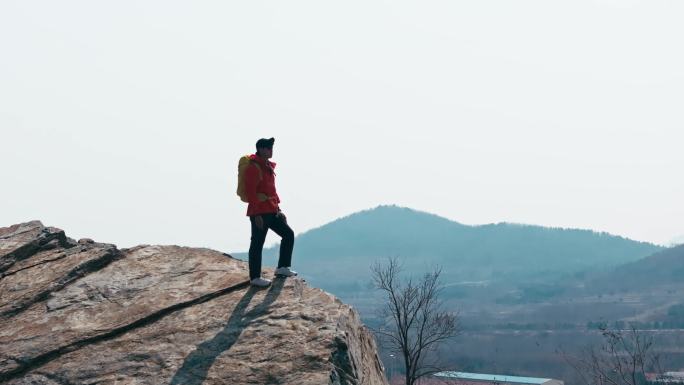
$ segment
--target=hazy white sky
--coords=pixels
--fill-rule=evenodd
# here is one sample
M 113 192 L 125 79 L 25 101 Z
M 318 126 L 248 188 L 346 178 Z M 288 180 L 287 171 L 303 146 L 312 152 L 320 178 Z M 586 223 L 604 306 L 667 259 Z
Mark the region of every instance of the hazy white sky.
M 0 2 L 0 155 L 1 173 L 0 227 L 35 218 L 64 229 L 73 237 L 89 237 L 124 247 L 142 243 L 206 246 L 226 251 L 245 251 L 250 238 L 244 204 L 235 195 L 237 158 L 252 151 L 257 138 L 275 136 L 274 161 L 278 162 L 278 189 L 292 226 L 297 234 L 347 214 L 381 204 L 396 204 L 432 212 L 469 225 L 505 221 L 553 226 L 587 228 L 663 244 L 684 233 L 684 150 L 684 1 L 622 0 L 525 1 L 223 1 L 4 1 Z

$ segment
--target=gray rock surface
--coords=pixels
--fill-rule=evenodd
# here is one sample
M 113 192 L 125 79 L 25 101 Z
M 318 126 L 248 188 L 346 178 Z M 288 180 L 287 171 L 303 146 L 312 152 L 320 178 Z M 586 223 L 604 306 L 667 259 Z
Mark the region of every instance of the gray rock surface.
M 0 229 L 0 383 L 17 384 L 328 384 L 387 384 L 373 338 L 353 309 L 321 290 L 309 287 L 300 279 L 276 279 L 269 289 L 255 289 L 248 286 L 246 263 L 214 250 L 173 246 L 142 246 L 121 250 L 110 244 L 98 243 L 88 239 L 76 241 L 66 237 L 63 231 L 34 221 Z

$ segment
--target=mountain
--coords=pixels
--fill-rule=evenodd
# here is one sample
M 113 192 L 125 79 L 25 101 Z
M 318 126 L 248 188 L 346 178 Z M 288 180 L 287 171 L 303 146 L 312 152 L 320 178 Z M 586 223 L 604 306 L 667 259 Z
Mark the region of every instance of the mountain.
M 307 280 L 336 294 L 363 291 L 370 281 L 369 268 L 374 261 L 381 261 L 389 257 L 399 257 L 408 272 L 422 272 L 434 265 L 441 265 L 443 280 L 448 284 L 478 281 L 495 282 L 553 282 L 560 277 L 586 271 L 604 270 L 645 257 L 663 248 L 655 245 L 588 230 L 567 229 L 505 223 L 469 226 L 436 215 L 398 206 L 381 206 L 344 217 L 298 236 L 295 245 L 294 266 Z M 264 251 L 265 258 L 276 258 L 278 245 Z M 234 254 L 246 259 L 246 253 Z
M 41 384 L 48 385 L 96 383 L 197 384 L 272 384 L 387 385 L 372 334 L 361 322 L 356 311 L 325 292 L 308 286 L 300 279 L 276 279 L 268 290 L 249 287 L 246 263 L 211 249 L 146 245 L 120 250 L 116 246 L 83 239 L 78 241 L 68 238 L 62 230 L 33 221 L 0 229 L 0 383 L 15 385 Z
M 618 267 L 611 271 L 595 275 L 589 282 L 587 286 L 596 291 L 616 290 L 617 291 L 642 291 L 659 287 L 675 285 L 680 285 L 684 286 L 684 245 L 680 245 L 663 250 L 647 257 Z

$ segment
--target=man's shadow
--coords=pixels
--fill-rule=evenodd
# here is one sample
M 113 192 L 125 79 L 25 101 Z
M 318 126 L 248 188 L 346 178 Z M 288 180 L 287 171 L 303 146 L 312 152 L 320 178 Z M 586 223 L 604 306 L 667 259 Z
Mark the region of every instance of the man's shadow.
M 254 295 L 261 290 L 251 286 L 237 304 L 224 328 L 210 340 L 204 342 L 197 346 L 196 350 L 188 355 L 179 369 L 171 380 L 170 385 L 198 385 L 203 383 L 209 370 L 218 356 L 227 351 L 234 345 L 243 331 L 251 322 L 262 314 L 277 298 L 280 294 L 285 282 L 285 278 L 276 278 L 266 294 L 263 301 L 248 312 L 245 311 Z

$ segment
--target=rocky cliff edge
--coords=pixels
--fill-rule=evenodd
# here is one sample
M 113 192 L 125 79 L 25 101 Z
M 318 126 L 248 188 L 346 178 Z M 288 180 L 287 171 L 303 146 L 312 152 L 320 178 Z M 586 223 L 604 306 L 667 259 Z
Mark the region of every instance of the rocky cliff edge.
M 246 263 L 214 250 L 173 246 L 142 246 L 120 250 L 114 245 L 68 238 L 62 230 L 33 221 L 0 229 L 0 384 L 288 384 L 387 385 L 373 338 L 353 309 L 321 290 L 309 287 L 300 279 L 275 279 L 271 288 L 255 289 L 248 285 Z

